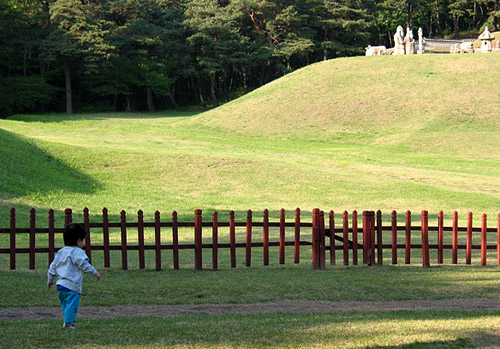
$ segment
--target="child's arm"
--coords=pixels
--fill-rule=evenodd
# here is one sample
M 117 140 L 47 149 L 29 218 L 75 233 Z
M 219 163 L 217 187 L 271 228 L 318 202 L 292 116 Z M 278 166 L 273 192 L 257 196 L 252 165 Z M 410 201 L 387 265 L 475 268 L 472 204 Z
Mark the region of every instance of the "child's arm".
M 82 251 L 84 250 L 80 250 L 75 256 L 74 261 L 78 268 L 82 270 L 84 272 L 93 274 L 96 278 L 98 282 L 99 281 L 101 276 L 100 275 L 94 267 L 90 264 L 88 260 L 88 256 Z

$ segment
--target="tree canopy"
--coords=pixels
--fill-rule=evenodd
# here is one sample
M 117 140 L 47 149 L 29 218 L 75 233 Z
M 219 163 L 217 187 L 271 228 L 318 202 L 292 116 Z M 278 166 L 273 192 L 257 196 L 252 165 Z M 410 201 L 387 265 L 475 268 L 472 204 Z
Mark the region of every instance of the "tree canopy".
M 423 28 L 425 37 L 459 36 L 461 32 L 480 32 L 486 24 L 498 31 L 500 16 L 500 0 L 207 0 L 0 0 L 0 116 L 23 112 L 56 111 L 74 112 L 100 110 L 156 110 L 186 105 L 215 106 L 243 94 L 293 70 L 314 62 L 344 56 L 361 55 L 368 44 L 392 45 L 392 36 L 398 25 Z

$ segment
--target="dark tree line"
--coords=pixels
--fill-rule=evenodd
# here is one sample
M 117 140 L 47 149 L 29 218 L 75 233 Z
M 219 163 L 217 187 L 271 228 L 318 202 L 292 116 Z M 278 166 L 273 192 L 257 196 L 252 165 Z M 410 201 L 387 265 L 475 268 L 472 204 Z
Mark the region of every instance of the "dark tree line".
M 208 0 L 0 0 L 0 116 L 23 112 L 65 111 L 70 114 L 79 111 L 176 109 L 184 105 L 215 106 L 245 93 L 293 70 L 321 60 L 363 54 L 367 44 L 383 44 L 390 47 L 395 28 L 399 25 L 423 28 L 426 37 L 458 36 L 460 32 L 478 32 L 486 25 L 498 30 L 500 15 L 499 0 Z

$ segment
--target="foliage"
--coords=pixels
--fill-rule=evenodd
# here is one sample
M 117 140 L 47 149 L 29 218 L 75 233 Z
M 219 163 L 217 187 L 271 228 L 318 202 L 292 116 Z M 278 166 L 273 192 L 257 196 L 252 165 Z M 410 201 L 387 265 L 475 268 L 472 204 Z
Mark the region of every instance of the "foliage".
M 361 54 L 368 43 L 391 46 L 392 35 L 397 25 L 423 27 L 426 36 L 459 35 L 460 31 L 478 31 L 488 24 L 497 30 L 500 9 L 497 1 L 431 0 L 382 1 L 378 0 L 309 0 L 305 1 L 263 0 L 199 1 L 133 0 L 76 1 L 72 0 L 42 1 L 0 0 L 0 77 L 25 77 L 40 76 L 48 85 L 66 89 L 66 99 L 61 93 L 51 95 L 50 101 L 44 100 L 47 109 L 77 111 L 83 105 L 108 103 L 118 110 L 168 108 L 196 104 L 205 105 L 209 96 L 215 106 L 230 99 L 238 89 L 247 92 L 296 69 L 321 60 Z M 40 106 L 42 101 L 31 97 L 29 92 L 23 92 L 22 100 L 32 99 L 29 106 L 23 101 L 16 104 L 27 106 L 15 111 L 32 111 L 32 105 Z
M 38 112 L 40 105 L 47 104 L 51 102 L 54 97 L 56 91 L 55 87 L 48 84 L 38 76 L 30 76 L 28 77 L 10 77 L 0 78 L 0 95 L 2 99 L 2 103 L 0 103 L 0 117 L 4 117 L 13 114 L 31 111 L 32 112 Z

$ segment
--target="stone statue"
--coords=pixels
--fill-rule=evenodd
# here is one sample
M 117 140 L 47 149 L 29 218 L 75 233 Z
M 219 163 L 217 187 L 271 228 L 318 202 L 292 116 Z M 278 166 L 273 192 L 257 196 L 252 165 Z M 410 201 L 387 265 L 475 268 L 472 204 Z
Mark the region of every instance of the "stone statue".
M 393 54 L 396 55 L 403 55 L 405 54 L 404 35 L 404 31 L 402 26 L 398 26 L 396 32 L 394 36 L 394 50 Z
M 481 40 L 481 52 L 485 53 L 493 51 L 492 50 L 492 42 L 495 38 L 491 33 L 488 26 L 486 26 L 484 32 L 480 35 L 479 35 L 478 39 Z
M 418 31 L 419 43 L 418 49 L 417 53 L 419 54 L 423 54 L 424 53 L 423 44 L 423 29 L 420 27 Z
M 409 55 L 414 54 L 414 45 L 415 41 L 414 40 L 413 33 L 409 26 L 407 28 L 405 39 L 404 37 L 405 51 L 406 55 Z

